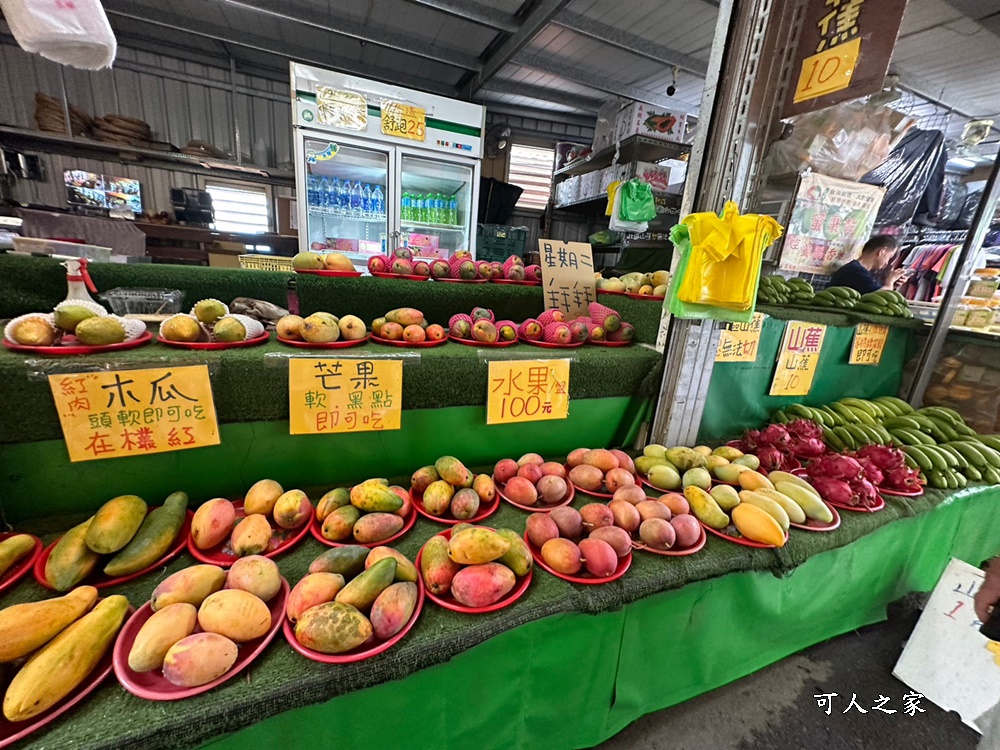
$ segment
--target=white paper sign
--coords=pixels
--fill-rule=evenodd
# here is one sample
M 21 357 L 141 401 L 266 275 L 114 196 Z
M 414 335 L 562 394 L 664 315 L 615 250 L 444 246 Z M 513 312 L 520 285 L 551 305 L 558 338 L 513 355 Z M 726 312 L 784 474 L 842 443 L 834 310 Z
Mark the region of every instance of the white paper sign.
M 973 597 L 984 580 L 984 572 L 953 557 L 935 588 L 893 671 L 893 675 L 943 709 L 957 711 L 965 724 L 980 732 L 974 721 L 1000 700 L 1000 646 L 979 633 L 980 622 L 975 615 Z

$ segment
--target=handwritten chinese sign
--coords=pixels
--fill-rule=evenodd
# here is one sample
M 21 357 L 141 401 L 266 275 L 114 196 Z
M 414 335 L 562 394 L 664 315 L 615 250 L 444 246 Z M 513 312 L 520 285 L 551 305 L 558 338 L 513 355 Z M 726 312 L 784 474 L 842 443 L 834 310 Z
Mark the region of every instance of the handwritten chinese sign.
M 807 58 L 803 61 L 793 99 L 796 103 L 847 88 L 850 84 L 860 51 L 860 40 L 855 40 L 829 48 Z
M 423 108 L 404 104 L 386 99 L 381 99 L 381 132 L 386 135 L 420 141 L 425 141 L 425 129 L 426 113 Z
M 875 324 L 859 323 L 856 328 L 849 359 L 849 365 L 876 365 L 880 363 L 889 332 L 888 326 Z
M 289 362 L 289 386 L 290 434 L 317 434 L 393 430 L 400 429 L 402 393 L 402 360 L 331 359 L 291 358 Z
M 757 356 L 759 341 L 765 316 L 763 313 L 755 313 L 751 321 L 744 323 L 731 322 L 722 324 L 719 342 L 715 359 L 716 362 L 754 362 Z
M 569 402 L 569 377 L 570 361 L 566 359 L 551 360 L 489 361 L 489 388 L 487 404 L 487 424 L 494 424 L 561 419 L 567 418 Z
M 557 309 L 565 312 L 568 320 L 588 315 L 588 305 L 596 300 L 596 284 L 595 280 L 592 248 L 589 243 L 566 242 L 544 239 L 538 240 L 541 261 L 543 296 L 545 307 L 549 309 Z
M 826 330 L 825 325 L 795 321 L 788 321 L 786 326 L 777 360 L 776 369 L 769 393 L 773 396 L 803 396 L 808 394 L 814 377 Z
M 48 377 L 71 461 L 76 462 L 174 451 L 220 444 L 218 426 L 207 365 L 181 367 L 54 375 Z

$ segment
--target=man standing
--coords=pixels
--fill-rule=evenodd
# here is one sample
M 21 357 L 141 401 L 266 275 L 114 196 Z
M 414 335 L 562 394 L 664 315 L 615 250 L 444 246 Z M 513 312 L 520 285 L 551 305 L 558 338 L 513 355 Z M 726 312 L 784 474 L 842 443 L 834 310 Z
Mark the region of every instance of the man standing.
M 884 289 L 891 290 L 905 273 L 904 269 L 900 268 L 889 271 L 884 287 L 876 278 L 873 272 L 881 270 L 888 265 L 899 248 L 897 239 L 889 235 L 876 235 L 867 241 L 862 250 L 861 257 L 844 265 L 833 274 L 829 286 L 846 286 L 864 294 Z

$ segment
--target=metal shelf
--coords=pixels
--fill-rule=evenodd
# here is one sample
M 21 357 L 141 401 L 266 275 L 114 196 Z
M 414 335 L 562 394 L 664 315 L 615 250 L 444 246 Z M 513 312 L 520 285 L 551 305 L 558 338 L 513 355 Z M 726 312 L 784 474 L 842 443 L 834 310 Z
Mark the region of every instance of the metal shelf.
M 310 206 L 306 209 L 310 215 L 323 216 L 367 223 L 386 223 L 387 219 L 385 214 L 377 216 L 354 216 L 338 212 L 334 209 L 323 207 Z
M 439 230 L 465 233 L 468 229 L 463 225 L 455 225 L 413 221 L 401 221 L 400 225 L 404 227 L 418 228 L 435 229 Z
M 665 159 L 678 157 L 690 151 L 690 145 L 664 141 L 636 135 L 622 140 L 618 149 L 613 145 L 592 153 L 584 159 L 578 159 L 555 172 L 554 177 L 577 175 L 594 171 L 611 165 L 617 149 L 619 156 L 619 163 L 629 163 L 635 161 L 656 162 Z

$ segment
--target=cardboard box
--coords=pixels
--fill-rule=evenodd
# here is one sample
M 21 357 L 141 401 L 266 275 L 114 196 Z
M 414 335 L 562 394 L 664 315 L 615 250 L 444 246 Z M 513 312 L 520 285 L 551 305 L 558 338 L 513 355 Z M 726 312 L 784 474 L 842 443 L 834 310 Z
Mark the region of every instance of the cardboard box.
M 297 211 L 296 199 L 287 197 L 276 197 L 277 228 L 278 234 L 298 236 Z
M 660 107 L 655 107 L 639 102 L 633 102 L 619 113 L 615 133 L 615 140 L 621 140 L 636 135 L 675 143 L 688 143 L 686 114 L 672 112 Z
M 670 184 L 670 178 L 671 170 L 669 166 L 640 161 L 635 163 L 635 177 L 639 178 L 649 183 L 653 191 L 659 192 L 663 192 L 667 191 Z

